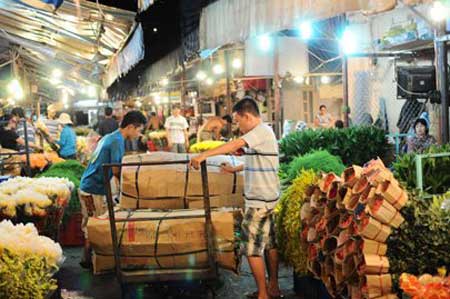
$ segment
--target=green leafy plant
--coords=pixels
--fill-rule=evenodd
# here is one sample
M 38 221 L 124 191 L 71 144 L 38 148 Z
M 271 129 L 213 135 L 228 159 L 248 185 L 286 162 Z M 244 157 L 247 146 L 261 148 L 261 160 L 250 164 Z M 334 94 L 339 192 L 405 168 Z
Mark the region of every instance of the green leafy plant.
M 0 298 L 23 299 L 45 299 L 49 292 L 57 288 L 56 280 L 52 279 L 52 274 L 56 269 L 47 262 L 46 258 L 35 255 L 31 255 L 21 256 L 6 249 L 0 250 Z
M 307 274 L 307 253 L 301 241 L 300 234 L 302 227 L 300 216 L 301 212 L 301 208 L 306 198 L 305 193 L 309 185 L 317 184 L 319 177 L 314 170 L 302 170 L 298 176 L 292 181 L 292 185 L 287 188 L 283 193 L 279 202 L 275 209 L 278 246 L 279 252 L 284 261 L 293 267 L 297 274 Z
M 360 126 L 351 128 L 337 129 L 307 130 L 290 134 L 280 141 L 280 150 L 283 162 L 290 162 L 297 156 L 306 154 L 314 150 L 326 150 L 331 154 L 340 157 L 345 165 L 362 165 L 374 158 L 379 157 L 384 161 L 386 165 L 390 164 L 393 159 L 393 149 L 392 145 L 388 143 L 384 130 L 371 126 Z
M 413 193 L 409 193 L 409 199 L 408 203 L 401 211 L 405 221 L 398 230 L 394 230 L 388 241 L 388 250 L 387 254 L 389 258 L 391 273 L 398 275 L 405 272 L 416 275 L 426 273 L 436 273 L 437 268 L 443 266 L 450 267 L 450 256 L 449 252 L 450 238 L 450 209 L 443 204 L 448 201 L 450 197 L 450 192 L 444 195 L 434 196 L 432 199 L 423 197 Z
M 282 186 L 286 187 L 299 175 L 302 170 L 306 170 L 311 169 L 317 172 L 333 172 L 339 175 L 344 171 L 345 167 L 339 157 L 331 155 L 328 151 L 322 150 L 317 151 L 313 151 L 305 155 L 294 158 L 288 165 L 281 168 L 281 180 Z
M 55 177 L 66 178 L 72 182 L 76 186 L 72 192 L 70 200 L 67 207 L 66 207 L 63 219 L 64 224 L 73 213 L 81 212 L 81 208 L 80 203 L 78 197 L 78 191 L 80 184 L 81 177 L 85 169 L 83 165 L 77 161 L 73 160 L 67 160 L 67 161 L 54 164 L 46 171 L 39 175 L 43 177 Z
M 422 159 L 423 167 L 423 183 L 424 191 L 431 194 L 441 194 L 450 189 L 450 172 L 448 171 L 450 168 L 450 156 L 448 157 L 444 157 L 428 158 Z M 416 184 L 416 154 L 411 153 L 402 156 L 393 164 L 394 168 L 394 173 L 397 179 L 403 183 L 406 188 L 412 190 L 418 188 Z M 432 146 L 422 154 L 436 154 L 450 152 L 450 145 L 447 144 L 442 146 Z

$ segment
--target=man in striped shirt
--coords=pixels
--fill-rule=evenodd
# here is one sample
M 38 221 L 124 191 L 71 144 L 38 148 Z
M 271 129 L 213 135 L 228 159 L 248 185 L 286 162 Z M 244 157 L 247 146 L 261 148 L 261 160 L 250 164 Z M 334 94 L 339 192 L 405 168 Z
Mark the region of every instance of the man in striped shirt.
M 260 299 L 275 298 L 282 298 L 278 283 L 278 256 L 276 248 L 273 210 L 278 201 L 280 193 L 280 187 L 278 175 L 279 160 L 278 153 L 278 144 L 275 136 L 271 128 L 262 122 L 257 104 L 252 98 L 246 97 L 233 106 L 233 117 L 238 124 L 243 136 L 215 149 L 203 153 L 191 159 L 191 165 L 198 169 L 201 162 L 212 156 L 234 153 L 241 148 L 245 148 L 245 164 L 235 168 L 228 165 L 223 165 L 223 170 L 227 172 L 244 171 L 245 184 L 244 191 L 246 209 L 242 227 L 242 253 L 247 256 L 255 280 L 257 285 L 258 291 L 247 296 Z M 268 258 L 268 264 L 269 282 L 266 284 L 264 254 Z

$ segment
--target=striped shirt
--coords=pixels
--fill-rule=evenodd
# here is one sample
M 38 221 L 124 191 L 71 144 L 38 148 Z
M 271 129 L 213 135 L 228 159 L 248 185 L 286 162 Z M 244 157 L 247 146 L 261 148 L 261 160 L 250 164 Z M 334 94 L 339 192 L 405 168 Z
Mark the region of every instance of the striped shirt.
M 27 122 L 27 132 L 28 142 L 35 143 L 36 143 L 36 140 L 35 129 L 33 125 L 33 124 Z M 20 122 L 17 127 L 16 130 L 17 135 L 23 139 L 24 141 L 25 139 L 25 132 L 24 123 L 22 122 Z M 19 149 L 21 150 L 25 149 L 25 146 L 19 145 Z M 31 149 L 30 147 L 30 151 L 34 151 Z
M 277 140 L 271 128 L 264 124 L 260 124 L 241 138 L 246 142 L 248 147 L 245 151 L 244 174 L 245 181 L 244 185 L 245 207 L 273 209 L 277 203 L 280 195 L 280 185 L 278 176 L 279 160 L 279 153 Z
M 59 125 L 61 124 L 56 120 L 46 119 L 44 122 L 44 123 L 48 130 L 50 136 L 55 140 L 57 140 L 59 137 L 60 129 Z

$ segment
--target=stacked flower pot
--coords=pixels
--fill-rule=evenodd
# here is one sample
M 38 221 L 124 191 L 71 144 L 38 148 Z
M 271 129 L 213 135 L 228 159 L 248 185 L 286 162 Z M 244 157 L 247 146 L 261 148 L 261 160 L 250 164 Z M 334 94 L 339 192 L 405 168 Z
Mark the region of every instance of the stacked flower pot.
M 398 228 L 404 220 L 399 211 L 406 203 L 408 199 L 407 194 L 400 186 L 391 173 L 384 165 L 380 159 L 369 161 L 365 167 L 353 166 L 346 169 L 340 178 L 332 173 L 324 175 L 318 185 L 312 186 L 307 190 L 308 201 L 303 205 L 301 215 L 304 226 L 301 237 L 308 243 L 308 267 L 315 276 L 323 281 L 331 295 L 336 298 L 344 296 L 348 298 L 357 299 L 367 298 L 390 299 L 398 298 L 392 292 L 392 278 L 389 272 L 389 261 L 386 255 L 387 247 L 386 242 L 392 230 Z

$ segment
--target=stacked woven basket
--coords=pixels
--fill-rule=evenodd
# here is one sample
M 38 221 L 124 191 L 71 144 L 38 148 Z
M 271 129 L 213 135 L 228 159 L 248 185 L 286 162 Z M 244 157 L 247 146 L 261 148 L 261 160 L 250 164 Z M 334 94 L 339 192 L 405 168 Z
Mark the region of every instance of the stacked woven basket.
M 323 176 L 318 185 L 310 187 L 307 191 L 308 201 L 303 205 L 301 216 L 303 224 L 302 238 L 308 245 L 308 267 L 313 274 L 324 282 L 331 295 L 337 298 L 344 296 L 354 299 L 365 298 L 391 299 L 398 298 L 392 292 L 392 278 L 389 272 L 389 261 L 386 255 L 387 248 L 386 241 L 391 233 L 392 229 L 398 228 L 404 220 L 399 211 L 406 203 L 408 199 L 407 193 L 402 189 L 391 173 L 384 165 L 380 159 L 370 161 L 364 168 L 357 166 L 353 166 L 345 170 L 341 178 L 332 173 Z

